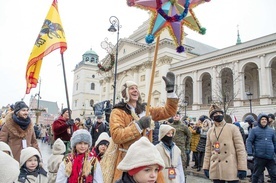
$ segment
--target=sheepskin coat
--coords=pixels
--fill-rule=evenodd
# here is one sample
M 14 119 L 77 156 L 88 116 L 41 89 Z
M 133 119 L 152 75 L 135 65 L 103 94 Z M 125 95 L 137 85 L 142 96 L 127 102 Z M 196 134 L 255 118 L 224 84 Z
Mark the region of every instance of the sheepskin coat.
M 19 125 L 13 121 L 12 117 L 13 111 L 6 116 L 6 122 L 4 126 L 2 128 L 0 135 L 0 141 L 2 141 L 8 144 L 10 147 L 12 151 L 14 157 L 19 163 L 20 159 L 20 155 L 22 148 L 23 150 L 22 140 L 25 139 L 26 139 L 27 147 L 33 147 L 37 149 L 39 152 L 39 149 L 37 141 L 35 135 L 34 128 L 32 122 L 29 125 L 26 130 L 21 129 Z
M 245 146 L 241 134 L 236 126 L 232 124 L 229 124 L 223 121 L 218 124 L 214 124 L 209 130 L 207 134 L 207 139 L 206 144 L 204 161 L 203 165 L 203 169 L 209 170 L 210 179 L 216 179 L 229 181 L 238 180 L 237 174 L 238 170 L 242 170 L 247 171 L 247 160 Z M 218 141 L 220 145 L 220 152 L 216 152 L 214 148 L 214 144 Z M 219 137 L 217 141 L 218 135 Z
M 142 135 L 137 128 L 135 124 L 135 120 L 127 109 L 128 108 L 114 108 L 111 113 L 110 120 L 110 133 L 114 143 L 118 144 L 119 148 L 117 149 L 118 153 L 118 155 L 115 168 L 119 164 L 124 157 L 130 145 L 134 143 L 136 141 L 141 138 Z M 168 98 L 166 103 L 164 107 L 151 107 L 150 110 L 150 115 L 152 116 L 152 120 L 157 121 L 168 118 L 175 115 L 177 110 L 178 99 L 174 98 Z M 113 180 L 113 182 L 121 178 L 123 172 L 117 169 L 116 168 Z

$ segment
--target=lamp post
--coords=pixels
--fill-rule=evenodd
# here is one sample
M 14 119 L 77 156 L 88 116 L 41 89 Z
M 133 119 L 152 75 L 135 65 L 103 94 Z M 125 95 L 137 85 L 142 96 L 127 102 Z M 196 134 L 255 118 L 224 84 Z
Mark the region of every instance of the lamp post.
M 115 62 L 114 75 L 114 81 L 113 90 L 114 88 L 113 97 L 113 106 L 115 105 L 116 95 L 116 87 L 117 73 L 117 69 L 118 55 L 118 51 L 119 35 L 119 30 L 121 26 L 119 22 L 119 19 L 115 16 L 111 16 L 109 19 L 111 25 L 109 29 L 107 30 L 110 32 L 116 32 L 117 30 L 117 35 L 116 52 Z
M 186 100 L 183 101 L 185 113 L 184 112 L 185 115 L 185 119 L 187 117 L 186 114 L 186 110 L 188 103 Z
M 252 99 L 253 93 L 249 92 L 246 93 L 246 94 L 248 98 L 250 106 L 250 112 L 252 115 Z

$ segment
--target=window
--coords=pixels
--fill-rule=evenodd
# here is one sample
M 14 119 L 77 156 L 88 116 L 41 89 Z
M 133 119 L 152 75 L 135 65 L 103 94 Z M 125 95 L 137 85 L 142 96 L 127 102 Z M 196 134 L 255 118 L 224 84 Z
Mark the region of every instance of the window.
M 74 107 L 77 107 L 77 100 L 75 100 L 74 103 Z
M 95 75 L 92 75 L 92 78 L 95 78 Z
M 76 92 L 78 89 L 78 83 L 76 83 Z
M 140 81 L 145 81 L 145 75 L 143 75 L 140 77 Z
M 91 90 L 95 90 L 95 83 L 91 83 Z
M 85 61 L 89 61 L 89 57 L 86 57 Z
M 103 90 L 103 92 L 106 92 L 106 87 L 104 87 Z

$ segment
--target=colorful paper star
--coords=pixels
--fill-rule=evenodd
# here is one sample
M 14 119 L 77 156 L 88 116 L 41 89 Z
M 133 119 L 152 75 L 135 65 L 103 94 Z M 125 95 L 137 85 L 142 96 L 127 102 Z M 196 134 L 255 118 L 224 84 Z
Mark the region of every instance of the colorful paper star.
M 192 9 L 200 4 L 205 2 L 209 2 L 211 0 L 151 0 L 127 0 L 127 5 L 138 7 L 146 10 L 150 10 L 152 13 L 150 24 L 147 35 L 145 39 L 148 44 L 153 42 L 155 38 L 160 35 L 162 31 L 166 28 L 168 29 L 171 36 L 172 36 L 173 40 L 177 47 L 177 52 L 181 53 L 184 51 L 184 47 L 182 45 L 182 41 L 184 37 L 183 26 L 184 25 L 200 33 L 201 34 L 205 34 L 206 29 L 201 27 L 199 22 L 196 17 Z

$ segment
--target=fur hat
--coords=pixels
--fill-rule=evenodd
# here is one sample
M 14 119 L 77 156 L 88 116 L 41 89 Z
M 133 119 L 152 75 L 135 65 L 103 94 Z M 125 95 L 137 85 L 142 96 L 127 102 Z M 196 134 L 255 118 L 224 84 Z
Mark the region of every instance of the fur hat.
M 92 139 L 91 135 L 87 130 L 83 129 L 78 129 L 80 130 L 75 131 L 72 136 L 70 142 L 71 140 L 71 148 L 73 149 L 76 145 L 77 143 L 84 142 L 89 144 L 89 147 L 91 147 L 92 143 Z
M 214 114 L 214 113 L 219 112 L 221 112 L 223 115 L 223 113 L 222 109 L 217 106 L 216 104 L 212 104 L 209 109 L 209 116 L 212 120 L 212 118 Z
M 66 147 L 63 141 L 59 138 L 58 139 L 57 138 L 55 142 L 54 142 L 52 151 L 53 155 L 59 155 L 63 154 L 66 150 Z
M 159 140 L 160 142 L 162 138 L 171 130 L 172 130 L 175 132 L 173 133 L 175 136 L 176 130 L 175 128 L 171 126 L 166 124 L 162 124 L 159 129 Z
M 19 101 L 15 103 L 14 108 L 14 113 L 16 113 L 22 109 L 24 108 L 28 108 L 29 110 L 29 108 L 25 103 L 24 101 Z
M 110 142 L 110 138 L 108 134 L 109 133 L 103 132 L 102 132 L 95 143 L 95 147 L 96 146 L 102 141 L 107 141 L 108 145 Z
M 9 145 L 4 142 L 0 141 L 0 151 L 5 151 L 9 152 L 11 157 L 13 157 L 13 154 Z
M 138 87 L 137 83 L 136 83 L 132 81 L 126 81 L 126 82 L 122 87 L 121 92 L 121 96 L 124 100 L 125 103 L 129 102 L 129 95 L 128 88 L 132 86 L 136 86 Z
M 41 156 L 38 150 L 33 147 L 28 147 L 26 148 L 21 150 L 20 159 L 20 167 L 22 167 L 28 159 L 35 155 L 38 156 L 39 160 L 38 160 L 39 162 L 41 160 Z
M 1 151 L 0 152 L 0 182 L 3 183 L 8 183 L 15 182 L 18 178 L 19 172 L 20 174 L 19 167 L 19 163 L 13 158 L 6 153 Z
M 118 164 L 117 168 L 122 171 L 126 172 L 133 169 L 144 166 L 150 166 L 148 165 L 158 164 L 162 170 L 165 167 L 164 162 L 159 152 L 155 146 L 145 137 L 141 137 L 141 138 L 132 144 L 129 148 L 125 156 L 122 161 Z

